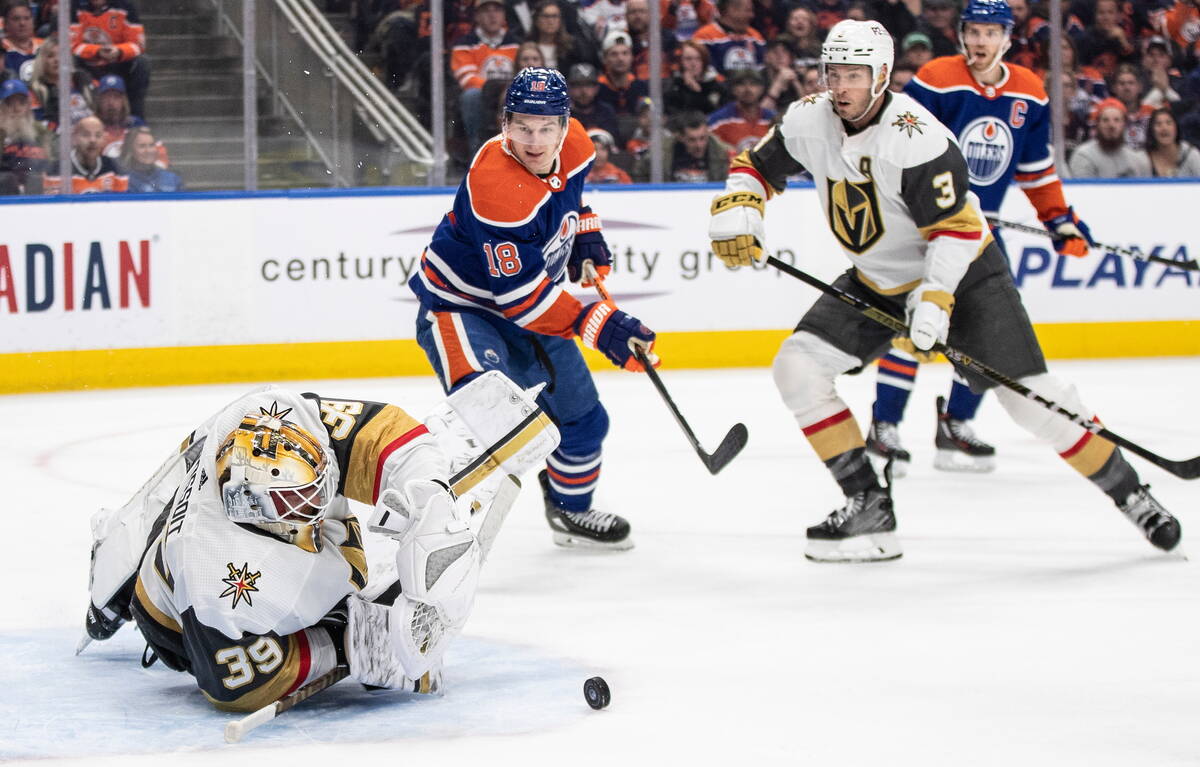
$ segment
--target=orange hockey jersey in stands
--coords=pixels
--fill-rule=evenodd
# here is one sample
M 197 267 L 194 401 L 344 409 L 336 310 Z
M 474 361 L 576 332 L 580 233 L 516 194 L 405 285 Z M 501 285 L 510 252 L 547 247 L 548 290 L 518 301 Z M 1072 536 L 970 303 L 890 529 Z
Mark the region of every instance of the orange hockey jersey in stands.
M 456 41 L 451 52 L 451 68 L 462 90 L 481 88 L 486 80 L 493 79 L 510 80 L 514 74 L 516 55 L 519 44 L 518 38 L 510 32 L 506 32 L 502 37 L 487 39 L 482 37 L 477 29 Z
M 1200 55 L 1200 9 L 1186 0 L 1176 0 L 1174 6 L 1159 12 L 1159 23 L 1163 31 L 1184 51 L 1191 50 L 1192 54 Z
M 119 3 L 109 3 L 100 12 L 93 12 L 90 8 L 78 10 L 77 22 L 71 25 L 72 53 L 90 64 L 108 64 L 99 55 L 102 48 L 112 45 L 119 51 L 119 62 L 129 61 L 141 55 L 145 50 L 145 38 L 144 27 L 139 22 L 136 11 Z
M 71 181 L 73 194 L 83 194 L 107 192 L 128 192 L 128 176 L 121 173 L 111 158 L 101 156 L 93 169 L 85 170 L 80 166 L 77 154 L 72 152 L 72 165 L 73 171 Z M 61 189 L 61 176 L 47 174 L 44 181 L 43 193 L 47 195 L 59 194 Z

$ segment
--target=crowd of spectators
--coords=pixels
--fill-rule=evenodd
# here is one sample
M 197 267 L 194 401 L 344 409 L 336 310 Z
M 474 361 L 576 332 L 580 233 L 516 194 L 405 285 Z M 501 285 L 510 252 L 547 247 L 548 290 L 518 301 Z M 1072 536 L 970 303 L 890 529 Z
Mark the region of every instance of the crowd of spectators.
M 829 28 L 844 18 L 879 20 L 895 37 L 897 56 L 890 87 L 899 91 L 932 58 L 959 53 L 959 0 L 659 0 L 668 180 L 718 180 L 723 172 L 716 158 L 752 145 L 793 101 L 818 91 L 820 45 Z M 568 78 L 574 113 L 608 154 L 605 163 L 625 173 L 594 172 L 595 181 L 648 180 L 646 102 L 650 69 L 649 19 L 654 5 L 646 0 L 444 0 L 447 68 L 460 85 L 449 106 L 457 156 L 464 164 L 498 126 L 488 88 L 500 94 L 516 70 L 518 50 L 538 50 L 541 64 L 559 69 Z M 1059 105 L 1066 129 L 1067 154 L 1058 167 L 1073 176 L 1199 176 L 1200 99 L 1200 0 L 1060 0 L 1063 20 L 1064 103 Z M 361 0 L 351 5 L 360 47 L 394 88 L 423 96 L 429 71 L 429 0 Z M 1006 60 L 1031 68 L 1049 85 L 1050 1 L 1008 0 L 1016 22 Z
M 71 73 L 69 89 L 60 84 L 60 54 L 57 36 L 58 0 L 0 0 L 0 48 L 4 55 L 0 89 L 0 194 L 57 194 L 64 186 L 58 159 L 60 104 L 65 89 L 71 125 L 71 188 L 74 193 L 179 191 L 184 187 L 178 175 L 168 170 L 168 152 L 146 124 L 145 100 L 151 78 L 144 30 L 134 3 L 129 0 L 71 0 Z

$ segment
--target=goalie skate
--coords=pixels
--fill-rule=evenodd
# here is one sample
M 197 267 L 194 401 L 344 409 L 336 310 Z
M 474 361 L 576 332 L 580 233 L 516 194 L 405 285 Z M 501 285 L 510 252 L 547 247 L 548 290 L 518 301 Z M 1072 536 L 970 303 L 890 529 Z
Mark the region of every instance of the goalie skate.
M 866 452 L 876 471 L 881 472 L 888 461 L 892 460 L 892 476 L 897 479 L 906 476 L 911 459 L 910 453 L 902 447 L 898 432 L 898 424 L 873 420 L 866 437 Z
M 832 512 L 822 523 L 807 529 L 808 544 L 804 554 L 807 559 L 819 562 L 863 562 L 892 560 L 902 556 L 902 549 L 895 533 L 896 525 L 889 489 L 873 488 L 847 497 L 845 506 Z
M 634 545 L 630 535 L 631 528 L 628 522 L 618 515 L 594 510 L 575 512 L 565 510 L 552 501 L 549 494 L 549 482 L 547 472 L 543 470 L 538 475 L 544 498 L 546 518 L 552 530 L 555 544 L 563 547 L 620 550 L 630 549 Z
M 946 411 L 946 401 L 944 397 L 937 397 L 938 424 L 935 439 L 936 454 L 934 464 L 935 468 L 946 471 L 987 473 L 995 470 L 995 447 L 979 439 L 974 433 L 969 421 L 952 419 Z

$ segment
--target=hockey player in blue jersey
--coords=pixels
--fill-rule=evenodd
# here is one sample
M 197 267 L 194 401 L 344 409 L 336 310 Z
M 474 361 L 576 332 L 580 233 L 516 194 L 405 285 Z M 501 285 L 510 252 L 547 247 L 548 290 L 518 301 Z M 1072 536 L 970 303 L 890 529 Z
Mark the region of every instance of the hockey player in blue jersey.
M 968 165 L 970 185 L 987 217 L 996 217 L 1009 184 L 1015 180 L 1029 198 L 1047 229 L 1062 239 L 1055 240 L 1059 253 L 1081 257 L 1087 254 L 1091 234 L 1065 201 L 1062 185 L 1056 173 L 1050 138 L 1051 119 L 1047 96 L 1040 79 L 1030 69 L 1000 61 L 1009 47 L 1014 18 L 1006 0 L 970 0 L 960 17 L 961 54 L 934 59 L 921 68 L 904 90 L 926 107 L 956 135 Z M 867 438 L 868 452 L 881 459 L 894 458 L 894 476 L 903 476 L 911 457 L 901 444 L 897 428 L 912 390 L 919 363 L 915 357 L 895 349 L 880 360 L 872 422 Z M 972 392 L 960 375 L 955 375 L 949 398 L 937 399 L 936 468 L 954 471 L 991 471 L 995 466 L 994 447 L 979 439 L 970 425 L 983 396 Z M 998 232 L 992 231 L 1003 248 Z
M 642 370 L 634 348 L 652 356 L 655 334 L 637 319 L 604 300 L 584 305 L 561 286 L 565 277 L 589 287 L 587 261 L 602 278 L 611 270 L 611 256 L 601 233 L 599 217 L 582 204 L 582 186 L 595 157 L 593 145 L 581 123 L 570 117 L 567 85 L 561 74 L 552 69 L 528 68 L 516 75 L 506 94 L 502 133 L 486 142 L 475 157 L 456 194 L 453 209 L 441 220 L 409 285 L 420 300 L 416 337 L 448 393 L 487 371 L 497 369 L 524 387 L 546 384 L 537 398 L 561 431 L 561 442 L 539 477 L 555 542 L 565 546 L 630 549 L 630 524 L 618 515 L 594 510 L 590 504 L 600 474 L 601 448 L 609 420 L 574 337 L 626 370 Z

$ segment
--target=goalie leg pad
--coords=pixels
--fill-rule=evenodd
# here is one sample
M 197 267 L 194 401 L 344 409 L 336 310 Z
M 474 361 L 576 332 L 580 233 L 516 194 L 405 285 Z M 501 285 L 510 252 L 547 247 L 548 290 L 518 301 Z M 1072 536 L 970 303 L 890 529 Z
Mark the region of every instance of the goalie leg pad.
M 451 472 L 454 477 L 453 489 L 460 496 L 472 491 L 484 503 L 493 494 L 503 475 L 511 474 L 519 477 L 542 464 L 559 443 L 560 435 L 549 416 L 535 401 L 541 386 L 525 390 L 499 371 L 490 371 L 475 378 L 454 392 L 425 419 L 425 424 L 444 452 L 451 457 Z

